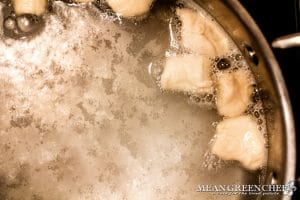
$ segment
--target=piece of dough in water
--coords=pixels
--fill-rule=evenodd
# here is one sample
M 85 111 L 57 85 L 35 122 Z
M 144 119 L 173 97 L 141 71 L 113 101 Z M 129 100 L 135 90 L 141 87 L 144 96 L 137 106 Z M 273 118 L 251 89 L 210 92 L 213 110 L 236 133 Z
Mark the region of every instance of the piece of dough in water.
M 228 117 L 233 117 L 238 116 L 244 113 L 251 102 L 251 98 L 253 91 L 253 85 L 255 81 L 246 69 L 238 69 L 237 71 L 229 72 L 221 72 L 216 75 L 217 76 L 216 80 L 217 84 L 216 97 L 216 104 L 219 114 Z
M 150 9 L 154 0 L 106 0 L 106 1 L 113 11 L 122 16 L 126 18 L 134 17 L 137 16 L 141 16 L 149 12 Z
M 39 16 L 45 13 L 47 9 L 48 1 L 49 0 L 12 0 L 12 4 L 14 9 L 14 11 L 16 14 L 17 15 L 27 14 L 31 14 Z
M 234 160 L 238 161 L 247 169 L 251 170 L 255 170 L 265 165 L 266 161 L 267 150 L 265 147 L 265 140 L 262 134 L 258 129 L 257 123 L 249 116 L 244 115 L 239 117 L 226 119 L 221 122 L 217 125 L 215 138 L 211 149 L 212 153 L 216 155 L 220 158 L 224 160 Z
M 210 62 L 208 58 L 204 56 L 187 54 L 188 55 L 180 55 L 168 57 L 167 58 L 163 73 L 162 73 L 160 82 L 162 88 L 167 90 L 187 92 L 195 93 L 200 94 L 205 93 L 209 93 L 213 92 L 212 82 L 210 74 Z
M 210 21 L 210 18 L 198 12 L 188 8 L 183 8 L 181 9 L 177 9 L 176 12 L 180 19 L 182 23 L 181 32 L 181 39 L 183 47 L 187 48 L 196 53 L 212 57 L 219 56 L 226 54 L 230 49 L 229 40 L 226 39 L 226 35 L 224 31 L 214 22 Z
M 219 56 L 223 56 L 227 54 L 231 51 L 232 44 L 230 42 L 227 35 L 229 34 L 219 27 L 216 27 L 216 23 L 215 25 L 214 22 L 209 22 L 211 23 L 207 23 L 207 27 L 205 31 L 205 36 L 209 39 L 207 40 L 211 41 L 216 50 L 216 55 Z

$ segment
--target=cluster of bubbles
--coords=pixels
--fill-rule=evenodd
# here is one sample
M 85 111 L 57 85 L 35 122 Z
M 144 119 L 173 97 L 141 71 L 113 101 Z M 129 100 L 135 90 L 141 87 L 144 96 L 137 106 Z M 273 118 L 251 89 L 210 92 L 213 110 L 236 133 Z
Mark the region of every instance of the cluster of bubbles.
M 53 6 L 52 4 L 56 1 L 60 1 L 65 3 L 71 6 L 75 6 L 80 5 L 72 0 L 54 0 L 49 2 L 48 11 L 45 15 L 39 16 L 33 14 L 29 14 L 16 15 L 13 9 L 13 5 L 12 5 L 11 1 L 0 1 L 4 6 L 2 10 L 4 18 L 3 23 L 3 33 L 8 37 L 16 39 L 23 39 L 34 36 L 41 32 L 45 25 L 45 21 L 47 14 L 51 14 L 53 10 Z M 114 13 L 104 0 L 98 0 L 93 2 L 93 5 L 98 8 L 101 12 L 105 12 L 108 17 L 114 18 L 114 21 L 118 19 L 121 24 L 120 16 Z
M 268 147 L 268 137 L 266 129 L 266 120 L 265 118 L 266 114 L 272 112 L 272 107 L 268 108 L 264 106 L 263 102 L 267 101 L 269 99 L 269 95 L 267 91 L 265 89 L 261 88 L 256 84 L 254 84 L 253 87 L 253 92 L 251 98 L 251 104 L 250 104 L 244 114 L 248 114 L 254 117 L 255 118 L 258 125 L 258 128 L 262 133 L 265 139 L 266 143 L 266 147 Z M 229 55 L 212 59 L 213 73 L 214 74 L 225 70 L 229 73 L 233 72 L 239 69 L 250 70 L 243 56 L 239 53 L 231 53 Z M 249 73 L 250 76 L 253 73 Z
M 178 1 L 171 7 L 171 16 L 169 24 L 170 38 L 170 48 L 169 52 L 172 53 L 181 54 L 186 53 L 190 53 L 190 50 L 185 48 L 181 45 L 180 46 L 180 41 L 182 40 L 181 36 L 182 22 L 176 13 L 176 11 L 179 7 L 179 9 L 187 7 L 188 6 L 184 3 L 186 2 Z
M 28 13 L 20 14 L 22 15 L 17 15 L 14 11 L 13 6 L 11 1 L 4 1 L 6 0 L 0 2 L 4 5 L 2 9 L 3 19 L 3 33 L 8 37 L 16 39 L 24 39 L 37 34 L 44 28 L 45 24 L 44 16 L 39 16 L 32 14 Z M 51 10 L 50 8 L 49 6 L 49 10 Z
M 4 34 L 13 38 L 24 38 L 30 35 L 37 33 L 43 28 L 44 22 L 42 18 L 35 15 L 27 14 L 17 16 L 13 14 L 4 19 L 3 23 L 4 29 Z
M 171 51 L 178 51 L 178 50 L 180 46 L 179 41 L 181 40 L 181 36 L 180 32 L 182 24 L 182 23 L 179 18 L 179 17 L 174 14 L 175 16 L 172 18 L 171 19 L 169 24 L 170 34 L 170 45 Z
M 230 74 L 230 72 L 238 70 L 239 68 L 248 69 L 244 59 L 243 55 L 238 52 L 232 52 L 231 54 L 225 55 L 221 57 L 217 56 L 217 57 L 211 59 L 212 65 L 212 72 L 215 73 L 219 72 L 220 71 L 228 71 Z
M 268 115 L 273 112 L 273 108 L 270 106 L 266 106 L 266 103 L 269 99 L 269 95 L 267 91 L 261 88 L 254 84 L 253 89 L 252 97 L 252 101 L 251 105 L 249 105 L 246 111 L 246 114 L 248 114 L 252 116 L 256 121 L 258 125 L 258 129 L 262 132 L 265 139 L 265 146 L 268 147 L 269 147 L 268 134 L 267 135 L 266 124 L 266 115 Z
M 216 98 L 214 93 L 206 93 L 208 94 L 196 95 L 188 95 L 188 103 L 192 105 L 196 105 L 200 107 L 205 108 L 211 109 L 215 108 L 216 103 L 215 105 Z
M 233 50 L 225 55 L 212 58 L 211 59 L 212 75 L 216 80 L 218 77 L 217 73 L 222 72 L 231 73 L 240 69 L 242 69 L 251 72 L 244 75 L 252 76 L 251 70 L 244 57 L 238 50 Z M 263 107 L 263 102 L 268 99 L 268 95 L 265 90 L 262 89 L 255 85 L 254 84 L 253 89 L 252 100 L 245 114 L 253 115 L 256 120 L 260 130 L 263 134 L 266 140 L 266 146 L 268 146 L 268 138 L 267 136 L 265 114 L 270 111 L 270 109 Z M 169 25 L 170 37 L 170 49 L 166 52 L 166 56 L 180 55 L 180 54 L 189 53 L 189 51 L 180 45 L 181 37 L 181 31 L 182 23 L 178 17 L 175 12 L 177 7 L 181 8 L 186 5 L 179 3 L 174 7 L 172 8 L 173 14 L 170 21 Z M 187 97 L 187 102 L 192 105 L 196 105 L 203 108 L 216 108 L 216 103 L 217 99 L 215 91 L 214 93 L 200 95 L 191 93 L 182 93 L 183 96 Z M 155 66 L 163 66 L 164 62 L 160 61 Z M 156 75 L 159 84 L 160 73 Z M 213 127 L 217 126 L 218 122 L 214 122 Z M 161 73 L 163 68 L 159 67 Z M 207 162 L 207 164 L 211 162 Z
M 215 155 L 210 152 L 212 151 L 206 151 L 204 154 L 204 160 L 202 164 L 204 168 L 210 171 L 211 172 L 219 172 L 221 170 L 223 166 L 230 162 L 230 161 L 225 162 L 225 161 L 222 160 Z

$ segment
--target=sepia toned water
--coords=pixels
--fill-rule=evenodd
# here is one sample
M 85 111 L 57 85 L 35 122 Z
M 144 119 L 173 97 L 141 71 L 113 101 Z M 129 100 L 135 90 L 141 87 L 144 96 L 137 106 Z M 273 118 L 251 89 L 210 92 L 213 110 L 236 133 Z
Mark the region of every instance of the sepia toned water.
M 165 55 L 170 49 L 170 35 L 169 26 L 172 10 L 167 6 L 157 4 L 150 15 L 146 20 L 133 22 L 128 20 L 121 20 L 91 6 L 68 6 L 59 1 L 53 4 L 53 12 L 44 17 L 46 25 L 43 31 L 35 37 L 23 40 L 16 40 L 5 37 L 1 30 L 0 43 L 0 199 L 45 200 L 58 200 L 69 199 L 76 200 L 127 199 L 131 200 L 174 199 L 239 199 L 239 196 L 222 196 L 196 192 L 199 184 L 224 184 L 259 183 L 263 177 L 257 173 L 245 171 L 236 162 L 224 162 L 209 153 L 210 142 L 214 135 L 214 125 L 221 120 L 213 106 L 202 106 L 190 96 L 162 91 L 157 83 L 162 70 Z

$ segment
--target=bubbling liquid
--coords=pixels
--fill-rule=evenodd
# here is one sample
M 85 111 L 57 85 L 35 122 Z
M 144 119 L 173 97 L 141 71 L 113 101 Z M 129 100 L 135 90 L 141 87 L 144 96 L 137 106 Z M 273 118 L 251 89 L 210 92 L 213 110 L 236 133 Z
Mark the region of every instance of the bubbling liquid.
M 159 82 L 166 56 L 182 51 L 178 42 L 178 32 L 180 25 L 174 11 L 177 6 L 195 6 L 191 3 L 175 5 L 157 2 L 148 18 L 134 23 L 127 20 L 122 21 L 116 16 L 91 6 L 68 6 L 61 2 L 54 2 L 52 13 L 45 16 L 45 28 L 40 34 L 27 40 L 16 40 L 0 35 L 0 87 L 0 199 L 73 199 L 138 199 L 239 199 L 239 196 L 217 196 L 196 191 L 199 184 L 257 184 L 264 178 L 261 172 L 249 172 L 240 167 L 236 162 L 224 162 L 209 153 L 209 145 L 214 135 L 215 127 L 222 117 L 217 114 L 214 94 L 196 95 L 163 91 L 159 86 Z M 232 51 L 220 58 L 211 58 L 213 73 L 219 70 L 233 70 L 237 67 L 249 68 L 240 51 L 232 43 Z M 257 117 L 263 133 L 265 129 L 263 107 L 255 90 L 253 103 L 247 111 Z M 213 20 L 204 10 L 196 8 L 207 16 L 208 20 Z

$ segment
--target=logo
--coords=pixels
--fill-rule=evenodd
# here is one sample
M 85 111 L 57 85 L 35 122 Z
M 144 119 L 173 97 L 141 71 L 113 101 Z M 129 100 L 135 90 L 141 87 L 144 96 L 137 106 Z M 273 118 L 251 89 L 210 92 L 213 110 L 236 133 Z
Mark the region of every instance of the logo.
M 287 185 L 286 184 L 285 192 L 284 190 L 283 194 L 288 196 L 292 196 L 293 194 L 297 189 L 297 187 L 295 185 L 295 181 L 289 181 Z
M 219 195 L 265 195 L 263 196 L 270 195 L 281 195 L 292 196 L 293 194 L 297 189 L 295 185 L 295 181 L 290 181 L 285 185 L 277 185 L 273 184 L 269 185 L 241 185 L 237 184 L 229 185 L 198 185 L 196 191 L 198 192 L 202 192 L 211 193 Z

